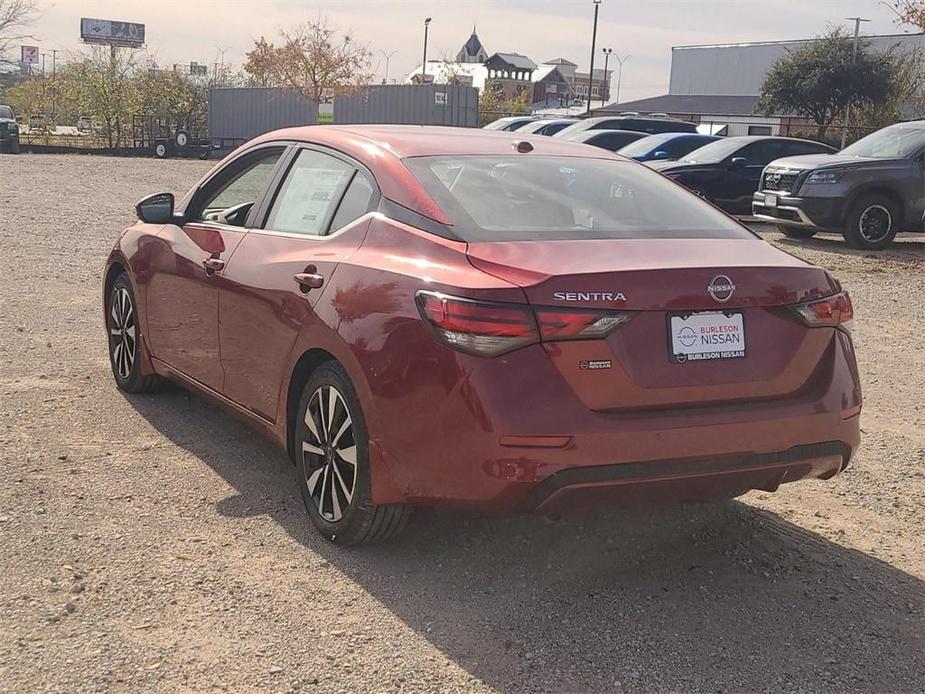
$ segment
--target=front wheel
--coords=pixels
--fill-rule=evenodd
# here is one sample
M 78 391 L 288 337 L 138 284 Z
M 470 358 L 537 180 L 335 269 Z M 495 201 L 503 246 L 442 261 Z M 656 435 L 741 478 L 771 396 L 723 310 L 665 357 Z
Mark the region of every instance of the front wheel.
M 411 509 L 406 504 L 375 505 L 372 500 L 367 431 L 364 417 L 352 383 L 341 365 L 335 361 L 329 361 L 314 370 L 305 386 L 300 400 L 295 438 L 295 449 L 299 485 L 306 510 L 314 526 L 329 541 L 346 545 L 372 543 L 395 537 L 405 528 Z
M 897 233 L 900 220 L 900 211 L 893 201 L 881 195 L 864 195 L 853 204 L 848 213 L 844 233 L 845 241 L 853 248 L 869 250 L 878 250 L 884 248 L 891 243 Z
M 787 237 L 797 239 L 807 239 L 812 237 L 816 234 L 817 230 L 812 228 L 799 227 L 783 225 L 777 225 L 778 230 Z
M 107 323 L 110 363 L 117 386 L 124 391 L 132 393 L 148 392 L 159 386 L 160 380 L 156 374 L 146 374 L 143 370 L 144 349 L 135 299 L 130 281 L 124 273 L 115 279 L 107 304 Z

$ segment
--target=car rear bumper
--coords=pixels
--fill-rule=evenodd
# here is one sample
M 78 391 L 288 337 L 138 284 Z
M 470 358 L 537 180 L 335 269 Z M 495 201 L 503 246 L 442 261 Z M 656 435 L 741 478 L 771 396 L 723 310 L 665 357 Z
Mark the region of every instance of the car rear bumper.
M 760 191 L 753 194 L 752 209 L 753 216 L 760 219 L 784 225 L 806 228 L 839 229 L 842 225 L 843 203 L 842 198 L 804 198 L 776 193 L 770 190 L 770 195 L 777 195 L 778 201 L 777 206 L 771 207 L 765 204 L 765 191 Z
M 413 412 L 394 414 L 398 436 L 379 437 L 375 444 L 400 498 L 374 499 L 381 504 L 400 500 L 425 505 L 457 505 L 499 510 L 553 510 L 602 502 L 617 505 L 659 500 L 672 501 L 734 495 L 750 489 L 775 490 L 780 484 L 806 478 L 830 478 L 845 468 L 860 442 L 861 395 L 850 338 L 835 330 L 834 355 L 818 388 L 804 389 L 784 398 L 685 407 L 607 412 L 589 410 L 563 381 L 550 374 L 547 357 L 540 347 L 521 350 L 516 369 L 503 359 L 488 360 L 438 403 L 417 406 Z M 516 401 L 498 383 L 509 386 L 513 378 L 521 385 Z

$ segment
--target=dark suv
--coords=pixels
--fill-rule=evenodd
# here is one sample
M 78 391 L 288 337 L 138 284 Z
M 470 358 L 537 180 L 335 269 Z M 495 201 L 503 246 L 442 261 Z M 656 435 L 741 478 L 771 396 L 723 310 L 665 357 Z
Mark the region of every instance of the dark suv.
M 13 112 L 9 106 L 0 104 L 0 152 L 5 152 L 18 153 L 20 149 L 20 139 L 19 128 Z
M 809 238 L 820 230 L 839 230 L 852 248 L 879 249 L 888 245 L 899 231 L 925 231 L 925 119 L 889 126 L 867 136 L 835 155 L 815 155 L 788 157 L 771 162 L 763 171 L 760 188 L 753 196 L 753 213 L 755 217 L 775 222 L 783 233 L 794 238 Z

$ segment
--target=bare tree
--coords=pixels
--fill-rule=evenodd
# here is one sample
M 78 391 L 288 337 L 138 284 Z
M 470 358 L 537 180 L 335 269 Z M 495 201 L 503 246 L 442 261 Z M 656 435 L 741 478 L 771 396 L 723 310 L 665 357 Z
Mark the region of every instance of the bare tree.
M 15 59 L 11 60 L 6 58 L 7 54 L 18 44 L 33 37 L 28 31 L 28 27 L 34 23 L 40 14 L 35 0 L 0 0 L 0 63 L 15 63 Z
M 331 100 L 338 94 L 351 91 L 369 83 L 372 78 L 370 67 L 371 53 L 367 47 L 357 43 L 348 33 L 341 36 L 322 18 L 311 20 L 290 31 L 280 31 L 282 43 L 279 47 L 269 43 L 262 37 L 256 41 L 254 49 L 248 53 L 244 68 L 253 83 L 265 86 L 283 86 L 293 88 L 320 104 Z

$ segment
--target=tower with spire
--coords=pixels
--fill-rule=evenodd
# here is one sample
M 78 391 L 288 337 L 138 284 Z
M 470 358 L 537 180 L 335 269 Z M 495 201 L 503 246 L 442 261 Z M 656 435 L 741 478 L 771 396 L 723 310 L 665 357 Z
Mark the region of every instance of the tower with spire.
M 484 63 L 489 57 L 480 40 L 477 35 L 475 22 L 474 24 L 472 34 L 457 54 L 456 58 L 456 62 L 461 63 Z

